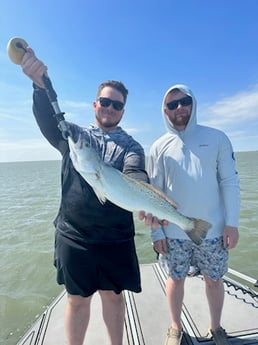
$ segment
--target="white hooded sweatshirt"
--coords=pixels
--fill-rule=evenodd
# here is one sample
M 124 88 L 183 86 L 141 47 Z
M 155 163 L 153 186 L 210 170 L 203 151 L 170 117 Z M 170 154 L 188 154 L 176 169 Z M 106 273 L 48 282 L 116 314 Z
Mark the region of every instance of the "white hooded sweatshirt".
M 191 90 L 186 85 L 175 85 L 166 92 L 162 105 L 162 112 L 168 132 L 158 139 L 151 147 L 148 171 L 151 183 L 163 192 L 177 204 L 179 212 L 187 216 L 205 220 L 212 224 L 205 238 L 210 239 L 222 236 L 225 225 L 238 227 L 240 207 L 240 196 L 239 179 L 236 170 L 232 146 L 228 138 L 222 131 L 197 124 L 196 111 L 196 100 Z M 166 96 L 174 89 L 178 89 L 182 92 L 192 97 L 192 112 L 186 128 L 182 131 L 176 130 L 164 111 Z M 185 232 L 171 222 L 169 225 L 152 231 L 152 238 L 153 242 L 164 238 L 189 239 Z

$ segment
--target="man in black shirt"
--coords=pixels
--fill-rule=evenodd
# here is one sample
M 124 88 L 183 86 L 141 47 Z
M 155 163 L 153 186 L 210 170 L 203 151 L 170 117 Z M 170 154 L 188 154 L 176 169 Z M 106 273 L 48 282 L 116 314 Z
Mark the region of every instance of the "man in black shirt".
M 62 155 L 62 191 L 60 207 L 56 218 L 54 222 L 56 230 L 55 241 L 55 254 L 54 263 L 57 269 L 57 280 L 59 284 L 64 284 L 68 293 L 68 297 L 65 315 L 67 345 L 82 345 L 90 317 L 90 303 L 93 295 L 97 290 L 101 297 L 103 308 L 103 316 L 112 345 L 122 345 L 124 318 L 125 310 L 122 291 L 126 289 L 136 292 L 141 292 L 139 267 L 135 247 L 134 239 L 135 231 L 132 213 L 120 208 L 109 201 L 101 204 L 92 189 L 75 170 L 69 155 L 69 146 L 57 126 L 57 121 L 53 116 L 54 110 L 47 96 L 41 77 L 47 73 L 47 68 L 35 55 L 32 49 L 28 47 L 21 64 L 24 73 L 33 80 L 33 110 L 36 120 L 43 135 Z M 82 132 L 94 144 L 103 160 L 124 173 L 138 180 L 148 182 L 148 178 L 145 168 L 145 158 L 143 148 L 118 125 L 123 115 L 128 92 L 124 85 L 120 82 L 110 80 L 103 83 L 99 86 L 93 106 L 95 113 L 95 123 L 85 128 L 72 124 L 68 125 L 74 139 Z M 152 223 L 152 215 L 146 215 L 146 224 Z

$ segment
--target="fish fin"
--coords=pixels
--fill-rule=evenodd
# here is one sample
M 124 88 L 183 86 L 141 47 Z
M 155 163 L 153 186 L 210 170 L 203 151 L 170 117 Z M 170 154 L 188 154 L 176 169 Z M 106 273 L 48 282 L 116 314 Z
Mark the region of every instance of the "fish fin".
M 207 233 L 211 226 L 211 224 L 203 220 L 194 218 L 192 219 L 194 222 L 194 227 L 192 230 L 188 231 L 186 231 L 186 233 L 191 239 L 195 244 L 200 245 L 205 237 L 206 237 Z
M 157 194 L 164 199 L 176 209 L 177 209 L 177 204 L 164 193 L 160 190 L 156 188 L 152 185 L 146 182 L 142 181 L 136 181 L 139 182 L 141 184 L 142 184 L 148 188 L 149 189 L 153 191 Z
M 93 188 L 94 191 L 101 204 L 104 204 L 106 201 L 107 200 L 104 194 L 98 190 Z

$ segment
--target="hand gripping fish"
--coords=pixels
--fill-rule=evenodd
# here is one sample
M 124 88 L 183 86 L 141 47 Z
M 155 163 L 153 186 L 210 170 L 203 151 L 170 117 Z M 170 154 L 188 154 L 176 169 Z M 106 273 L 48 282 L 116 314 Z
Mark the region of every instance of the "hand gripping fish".
M 134 212 L 144 211 L 151 214 L 161 220 L 166 220 L 179 226 L 190 238 L 193 242 L 199 245 L 206 236 L 208 229 L 212 226 L 207 221 L 187 217 L 177 212 L 175 203 L 171 200 L 162 192 L 147 183 L 136 180 L 124 174 L 118 170 L 102 161 L 95 149 L 91 147 L 89 143 L 81 135 L 76 144 L 70 136 L 68 139 L 70 150 L 70 156 L 75 169 L 93 189 L 101 203 L 104 203 L 107 199 L 118 206 L 129 211 Z

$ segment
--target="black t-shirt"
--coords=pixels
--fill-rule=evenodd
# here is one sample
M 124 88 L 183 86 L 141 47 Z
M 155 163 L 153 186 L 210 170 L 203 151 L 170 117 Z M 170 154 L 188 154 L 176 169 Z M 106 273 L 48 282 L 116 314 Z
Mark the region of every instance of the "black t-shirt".
M 62 190 L 60 207 L 54 223 L 57 231 L 72 239 L 82 241 L 89 243 L 104 243 L 117 242 L 127 240 L 133 237 L 135 232 L 132 213 L 121 208 L 108 201 L 103 204 L 101 204 L 91 187 L 75 170 L 69 155 L 69 148 L 67 140 L 64 139 L 61 132 L 57 126 L 57 119 L 53 116 L 54 111 L 43 89 L 35 88 L 33 98 L 33 111 L 37 122 L 41 131 L 46 138 L 62 155 L 62 167 L 61 176 Z M 145 158 L 143 149 L 139 143 L 119 127 L 113 131 L 105 132 L 92 124 L 86 128 L 82 128 L 74 124 L 69 123 L 69 128 L 73 134 L 73 138 L 78 137 L 79 133 L 83 132 L 93 144 L 101 158 L 107 163 L 126 174 L 136 179 L 143 181 L 148 182 L 148 178 L 145 168 Z

